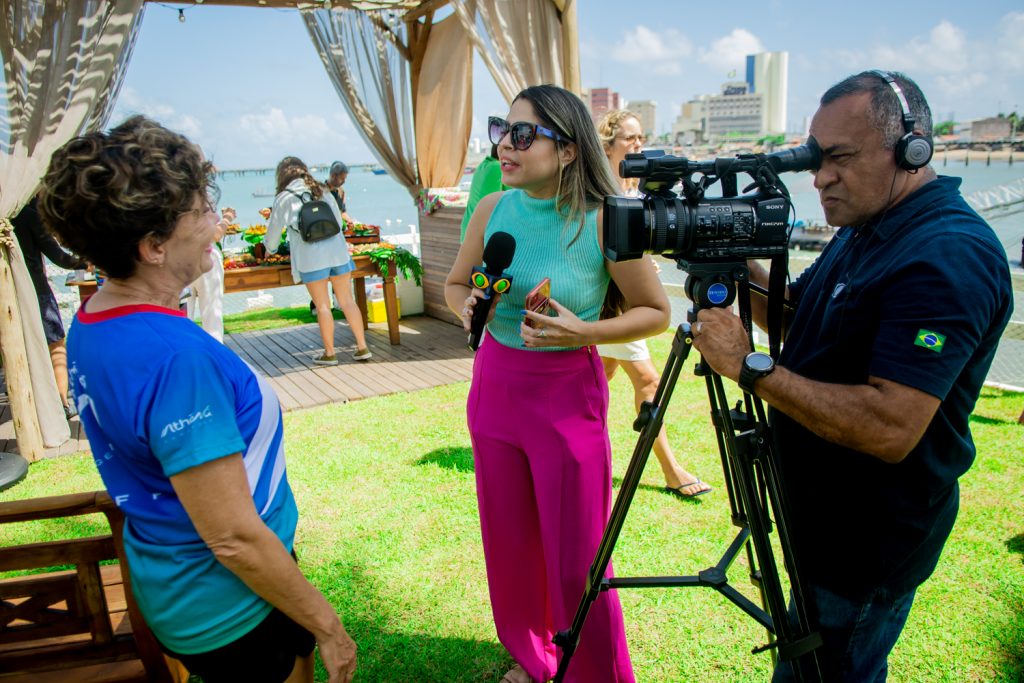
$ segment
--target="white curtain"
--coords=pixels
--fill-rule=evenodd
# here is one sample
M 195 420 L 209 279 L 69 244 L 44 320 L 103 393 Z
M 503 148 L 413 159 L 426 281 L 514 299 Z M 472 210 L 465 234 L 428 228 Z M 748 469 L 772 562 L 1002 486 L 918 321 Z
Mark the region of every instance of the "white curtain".
M 327 72 L 352 120 L 382 166 L 415 197 L 421 188 L 416 169 L 409 62 L 396 45 L 395 40 L 408 44 L 405 28 L 398 13 L 335 8 L 331 10 L 314 10 L 302 12 L 302 16 Z
M 0 102 L 0 233 L 10 229 L 8 219 L 16 215 L 33 195 L 54 151 L 72 137 L 104 125 L 113 107 L 141 21 L 144 0 L 0 0 L 0 55 L 6 84 Z M 15 239 L 3 249 L 12 269 L 27 350 L 32 388 L 44 442 L 47 447 L 57 446 L 71 436 L 58 395 L 42 328 L 36 295 Z
M 563 85 L 563 75 L 561 63 L 562 41 L 561 21 L 555 4 L 550 0 L 452 0 L 451 4 L 477 50 L 506 100 L 510 103 L 517 93 L 528 86 L 546 84 Z

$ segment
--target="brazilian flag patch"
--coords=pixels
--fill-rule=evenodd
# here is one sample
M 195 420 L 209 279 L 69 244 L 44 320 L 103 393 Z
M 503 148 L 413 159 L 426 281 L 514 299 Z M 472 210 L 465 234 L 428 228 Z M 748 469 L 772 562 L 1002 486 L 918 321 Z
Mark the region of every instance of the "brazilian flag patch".
M 926 348 L 939 354 L 943 349 L 946 338 L 944 335 L 925 329 L 918 330 L 914 344 Z

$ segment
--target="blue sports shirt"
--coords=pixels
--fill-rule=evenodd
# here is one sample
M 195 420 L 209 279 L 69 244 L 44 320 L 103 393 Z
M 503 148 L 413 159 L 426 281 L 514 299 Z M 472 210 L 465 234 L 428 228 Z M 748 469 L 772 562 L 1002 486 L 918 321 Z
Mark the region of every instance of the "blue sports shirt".
M 150 305 L 124 307 L 88 314 L 86 301 L 76 316 L 68 337 L 69 376 L 77 407 L 104 485 L 125 515 L 124 543 L 139 607 L 159 640 L 169 649 L 182 654 L 202 653 L 228 644 L 258 625 L 273 608 L 219 562 L 200 537 L 170 484 L 170 477 L 197 466 L 236 453 L 242 454 L 251 494 L 260 517 L 290 551 L 297 522 L 297 508 L 286 477 L 280 404 L 270 385 L 235 354 L 177 311 Z

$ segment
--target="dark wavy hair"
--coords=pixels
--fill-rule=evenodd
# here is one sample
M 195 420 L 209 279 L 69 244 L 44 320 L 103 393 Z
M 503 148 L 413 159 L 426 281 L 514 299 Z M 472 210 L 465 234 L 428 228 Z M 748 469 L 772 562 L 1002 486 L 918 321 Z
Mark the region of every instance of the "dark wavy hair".
M 318 200 L 323 196 L 323 186 L 312 177 L 307 166 L 301 159 L 289 155 L 280 161 L 276 169 L 276 191 L 279 195 L 293 181 L 297 178 L 302 178 L 310 192 L 313 199 Z
M 53 154 L 40 188 L 39 211 L 44 223 L 66 247 L 94 264 L 112 278 L 130 278 L 137 269 L 139 243 L 149 234 L 162 241 L 170 237 L 182 214 L 193 210 L 197 194 L 214 202 L 218 195 L 213 164 L 205 159 L 199 147 L 184 137 L 143 116 L 133 116 L 107 133 L 96 132 L 72 139 Z

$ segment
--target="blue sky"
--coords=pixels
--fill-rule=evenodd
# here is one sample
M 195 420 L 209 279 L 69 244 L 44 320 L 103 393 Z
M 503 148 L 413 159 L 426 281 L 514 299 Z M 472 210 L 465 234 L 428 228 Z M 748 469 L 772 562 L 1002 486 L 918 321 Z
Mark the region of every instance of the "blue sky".
M 917 11 L 893 11 L 901 5 L 877 0 L 843 3 L 802 0 L 732 0 L 724 13 L 709 3 L 650 0 L 627 3 L 609 0 L 577 0 L 583 87 L 607 86 L 619 91 L 627 100 L 653 99 L 658 105 L 658 130 L 667 130 L 683 102 L 698 94 L 715 93 L 733 68 L 743 77 L 746 53 L 783 50 L 790 52 L 788 111 L 790 129 L 798 129 L 815 110 L 818 96 L 832 83 L 863 68 L 899 69 L 916 79 L 925 91 L 937 120 L 977 118 L 1024 108 L 1024 10 L 1019 1 L 989 0 L 975 4 L 942 0 L 912 4 Z M 374 160 L 348 117 L 326 75 L 297 11 L 174 5 L 149 4 L 112 121 L 140 111 L 196 140 L 221 168 L 269 167 L 290 153 L 315 163 L 341 159 L 355 164 Z M 482 136 L 485 117 L 508 109 L 479 59 L 474 70 L 474 136 Z M 185 7 L 186 23 L 179 23 L 176 7 Z

